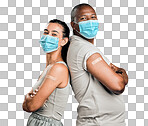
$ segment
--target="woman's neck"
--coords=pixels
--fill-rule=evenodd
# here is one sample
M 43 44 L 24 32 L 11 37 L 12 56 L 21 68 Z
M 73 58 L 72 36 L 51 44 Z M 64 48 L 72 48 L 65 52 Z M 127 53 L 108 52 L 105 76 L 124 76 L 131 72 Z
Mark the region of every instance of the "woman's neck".
M 53 64 L 59 61 L 63 61 L 61 54 L 61 52 L 57 51 L 53 51 L 55 52 L 47 53 L 46 54 L 46 68 L 49 64 Z

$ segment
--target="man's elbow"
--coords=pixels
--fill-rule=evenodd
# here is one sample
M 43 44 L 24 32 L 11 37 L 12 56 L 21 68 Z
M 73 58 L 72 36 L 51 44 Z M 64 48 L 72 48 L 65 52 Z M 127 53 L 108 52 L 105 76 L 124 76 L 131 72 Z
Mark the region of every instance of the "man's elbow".
M 123 93 L 125 88 L 125 86 L 123 78 L 120 79 L 116 82 L 115 87 L 113 90 L 114 93 L 118 95 Z
M 119 95 L 123 93 L 124 92 L 124 88 L 122 88 L 112 91 L 115 93 L 113 94 Z

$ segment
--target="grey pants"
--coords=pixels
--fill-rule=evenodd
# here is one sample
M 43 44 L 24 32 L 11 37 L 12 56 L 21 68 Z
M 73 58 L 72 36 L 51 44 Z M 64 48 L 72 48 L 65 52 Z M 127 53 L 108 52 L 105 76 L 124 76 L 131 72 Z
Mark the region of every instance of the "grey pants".
M 99 119 L 100 118 L 97 118 L 93 117 L 95 118 L 91 117 L 92 118 L 88 117 L 86 118 L 82 118 L 84 119 L 78 118 L 77 117 L 76 126 L 126 126 L 125 122 L 119 123 L 121 122 L 107 122 L 103 121 L 102 123 Z
M 29 118 L 27 124 L 27 126 L 63 126 L 62 122 L 53 118 L 46 117 L 38 114 L 36 113 L 32 113 Z

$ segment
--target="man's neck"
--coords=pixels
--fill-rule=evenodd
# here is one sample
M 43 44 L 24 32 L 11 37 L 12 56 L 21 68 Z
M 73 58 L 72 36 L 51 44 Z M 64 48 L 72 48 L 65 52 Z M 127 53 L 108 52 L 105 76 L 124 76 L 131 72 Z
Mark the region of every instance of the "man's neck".
M 94 38 L 92 39 L 88 39 L 84 37 L 78 33 L 74 31 L 73 30 L 73 34 L 78 36 L 84 39 L 93 44 L 94 44 Z

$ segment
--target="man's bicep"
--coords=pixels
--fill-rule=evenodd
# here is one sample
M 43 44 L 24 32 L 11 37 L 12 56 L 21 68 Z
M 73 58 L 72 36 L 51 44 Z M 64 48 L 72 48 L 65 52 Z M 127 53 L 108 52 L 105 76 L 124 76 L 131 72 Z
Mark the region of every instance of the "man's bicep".
M 103 75 L 105 71 L 109 71 L 110 69 L 109 65 L 106 63 L 102 56 L 98 53 L 96 53 L 92 54 L 87 60 L 86 63 L 88 72 L 89 72 L 96 77 L 100 77 L 98 76 L 102 74 L 98 74 L 101 72 Z
M 96 50 L 93 49 L 92 50 L 88 50 L 84 56 L 83 57 L 82 63 L 83 69 L 87 71 L 88 70 L 87 67 L 87 61 L 89 58 L 90 57 L 94 54 L 99 52 L 97 51 L 99 50 L 94 49 Z
M 88 72 L 89 72 L 99 81 L 104 85 L 111 90 L 114 90 L 116 87 L 116 85 L 118 81 L 120 78 L 110 67 L 105 61 L 99 53 L 96 53 L 92 55 L 88 58 L 87 62 L 87 66 Z

